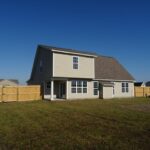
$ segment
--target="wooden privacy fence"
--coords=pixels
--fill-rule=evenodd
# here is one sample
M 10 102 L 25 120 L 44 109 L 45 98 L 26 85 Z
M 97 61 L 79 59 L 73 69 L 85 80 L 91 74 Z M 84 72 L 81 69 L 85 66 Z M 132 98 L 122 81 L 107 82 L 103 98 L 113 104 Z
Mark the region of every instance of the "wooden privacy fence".
M 150 96 L 150 87 L 135 87 L 135 97 L 145 97 Z
M 4 102 L 17 101 L 25 101 L 36 100 L 40 100 L 42 98 L 41 95 L 41 90 L 40 86 L 12 86 L 14 87 L 10 86 L 5 86 L 7 87 L 0 87 L 0 102 Z

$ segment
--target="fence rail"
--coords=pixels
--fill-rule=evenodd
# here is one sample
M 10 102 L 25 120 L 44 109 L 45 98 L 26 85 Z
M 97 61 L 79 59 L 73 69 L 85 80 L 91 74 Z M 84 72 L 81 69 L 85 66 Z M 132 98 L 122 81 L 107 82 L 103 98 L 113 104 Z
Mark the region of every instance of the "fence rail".
M 135 87 L 135 97 L 145 97 L 150 96 L 150 87 Z
M 42 98 L 41 95 L 41 90 L 40 86 L 8 86 L 4 87 L 0 87 L 0 102 L 18 101 L 24 101 L 39 100 Z

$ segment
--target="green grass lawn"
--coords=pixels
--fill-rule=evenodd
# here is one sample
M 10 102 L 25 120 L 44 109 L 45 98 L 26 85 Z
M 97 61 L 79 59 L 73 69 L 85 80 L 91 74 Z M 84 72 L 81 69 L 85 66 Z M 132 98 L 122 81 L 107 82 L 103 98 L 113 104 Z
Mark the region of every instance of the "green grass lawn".
M 150 98 L 140 98 L 138 99 L 124 99 L 102 100 L 85 100 L 54 102 L 41 101 L 29 102 L 20 102 L 4 103 L 0 103 L 0 150 L 11 149 L 46 149 L 70 149 L 92 149 L 92 150 L 96 149 L 101 150 L 99 149 L 130 150 L 139 150 L 141 149 L 146 150 L 150 150 Z

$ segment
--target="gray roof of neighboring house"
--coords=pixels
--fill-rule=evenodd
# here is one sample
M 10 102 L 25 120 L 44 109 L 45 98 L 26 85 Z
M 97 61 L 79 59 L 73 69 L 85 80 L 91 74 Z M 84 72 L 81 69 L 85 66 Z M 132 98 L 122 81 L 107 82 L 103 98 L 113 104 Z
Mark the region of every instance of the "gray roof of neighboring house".
M 149 82 L 145 82 L 147 83 L 144 85 L 149 86 L 150 86 L 150 81 L 147 81 Z
M 73 49 L 63 48 L 51 46 L 41 45 L 38 46 L 49 50 L 55 49 L 53 50 L 58 50 L 64 52 L 62 51 L 68 52 L 72 52 L 80 54 L 95 55 L 94 56 L 96 55 L 97 57 L 97 54 L 93 52 L 83 51 Z
M 143 82 L 136 82 L 135 81 L 134 86 L 142 86 Z
M 19 81 L 15 79 L 0 79 L 0 82 L 6 80 L 13 82 L 16 84 L 19 84 Z
M 105 79 L 121 80 L 131 80 L 133 81 L 134 79 L 130 73 L 114 58 L 112 57 L 101 56 L 97 56 L 99 57 L 95 58 L 95 78 L 98 79 L 103 79 L 107 80 Z

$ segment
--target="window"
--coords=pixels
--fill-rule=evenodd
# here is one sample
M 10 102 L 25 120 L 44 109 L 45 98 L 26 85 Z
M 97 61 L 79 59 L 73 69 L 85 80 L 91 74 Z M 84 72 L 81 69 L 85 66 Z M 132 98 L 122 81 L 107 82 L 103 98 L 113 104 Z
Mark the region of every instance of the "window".
M 87 81 L 83 81 L 83 87 L 87 87 Z
M 87 88 L 83 88 L 83 93 L 87 93 Z
M 94 95 L 98 95 L 99 83 L 100 82 L 95 81 L 97 82 L 93 82 L 93 93 Z
M 74 79 L 71 84 L 72 88 L 72 93 L 76 93 L 76 81 Z
M 73 69 L 78 69 L 78 60 L 79 62 L 78 58 L 80 57 L 74 56 L 73 59 Z
M 76 87 L 76 81 L 74 79 L 72 82 L 72 87 Z
M 82 82 L 84 81 L 77 81 L 77 87 L 82 87 Z
M 115 95 L 115 89 L 113 85 L 113 95 Z
M 40 73 L 43 72 L 43 64 L 42 60 L 40 60 L 39 67 L 39 71 Z
M 113 95 L 115 95 L 115 83 L 114 82 L 110 82 L 113 84 Z
M 46 88 L 49 89 L 51 88 L 51 82 L 47 82 L 46 84 Z
M 77 80 L 73 80 L 71 84 L 71 92 L 74 93 L 87 93 L 87 81 Z
M 129 84 L 127 82 L 123 82 L 122 85 L 122 92 L 124 93 L 128 93 L 129 91 Z
M 76 91 L 77 93 L 76 88 L 72 88 L 72 93 L 76 93 Z

